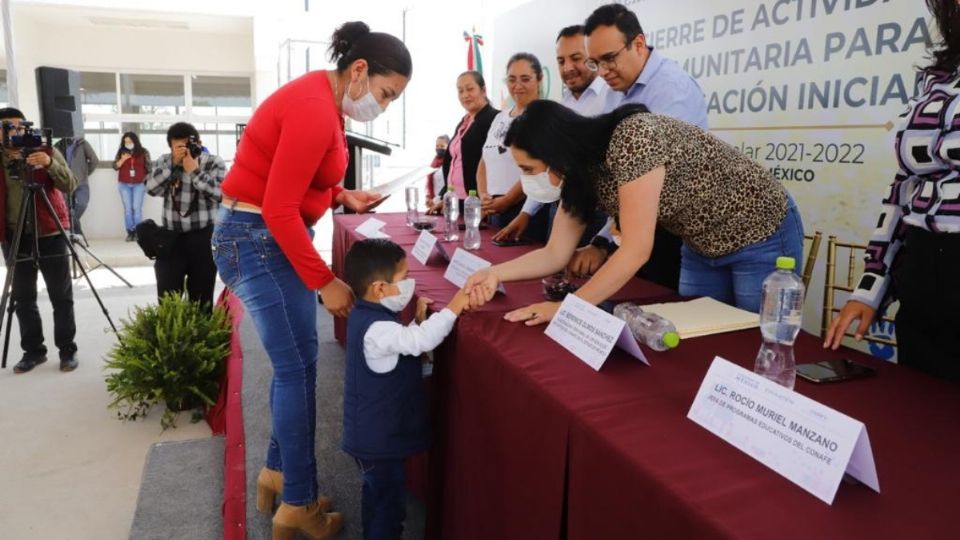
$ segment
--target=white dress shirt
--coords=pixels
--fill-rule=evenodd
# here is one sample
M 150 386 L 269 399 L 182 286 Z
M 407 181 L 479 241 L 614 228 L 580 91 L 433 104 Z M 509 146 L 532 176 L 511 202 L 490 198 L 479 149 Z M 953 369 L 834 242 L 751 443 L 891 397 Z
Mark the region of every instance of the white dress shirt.
M 391 321 L 377 321 L 370 325 L 364 337 L 363 346 L 364 354 L 368 367 L 376 373 L 388 373 L 397 366 L 400 355 L 418 356 L 425 352 L 431 351 L 441 344 L 446 337 L 452 330 L 457 317 L 450 309 L 445 309 L 434 314 L 421 324 L 414 322 L 407 326 Z

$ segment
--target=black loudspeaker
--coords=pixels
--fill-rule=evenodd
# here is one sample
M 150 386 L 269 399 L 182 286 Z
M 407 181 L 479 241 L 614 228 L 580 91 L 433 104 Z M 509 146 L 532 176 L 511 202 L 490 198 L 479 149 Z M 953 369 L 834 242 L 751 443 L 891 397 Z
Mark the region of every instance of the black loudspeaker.
M 37 67 L 36 72 L 37 84 L 41 115 L 40 127 L 52 129 L 54 138 L 73 137 L 81 137 L 83 133 L 83 128 L 80 105 L 80 80 L 78 72 L 64 69 L 45 67 Z

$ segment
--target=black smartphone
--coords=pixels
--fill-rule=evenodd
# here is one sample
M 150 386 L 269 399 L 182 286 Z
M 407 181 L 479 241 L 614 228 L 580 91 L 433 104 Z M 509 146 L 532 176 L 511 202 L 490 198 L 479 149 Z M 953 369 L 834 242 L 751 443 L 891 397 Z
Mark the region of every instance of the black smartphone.
M 859 378 L 869 376 L 874 374 L 876 370 L 874 368 L 845 359 L 827 360 L 816 363 L 798 364 L 796 368 L 797 375 L 811 382 L 818 383 L 834 382 Z
M 530 244 L 532 241 L 528 239 L 521 237 L 522 238 L 510 239 L 505 239 L 493 240 L 491 241 L 494 246 L 500 247 L 504 247 L 521 246 Z

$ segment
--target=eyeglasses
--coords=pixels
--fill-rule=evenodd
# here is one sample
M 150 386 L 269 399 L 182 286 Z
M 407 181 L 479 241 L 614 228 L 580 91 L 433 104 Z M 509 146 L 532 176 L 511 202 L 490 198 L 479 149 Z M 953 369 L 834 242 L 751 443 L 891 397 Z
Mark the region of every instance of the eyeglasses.
M 612 70 L 616 68 L 616 57 L 630 46 L 629 42 L 616 52 L 608 53 L 604 55 L 598 60 L 590 58 L 585 61 L 585 64 L 588 69 L 592 71 L 598 71 L 600 67 L 602 67 L 607 70 Z

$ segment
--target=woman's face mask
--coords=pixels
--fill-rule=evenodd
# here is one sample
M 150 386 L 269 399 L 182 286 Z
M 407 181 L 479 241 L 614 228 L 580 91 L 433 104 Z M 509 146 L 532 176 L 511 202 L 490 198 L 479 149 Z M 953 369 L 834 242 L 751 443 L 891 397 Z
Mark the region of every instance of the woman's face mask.
M 369 76 L 366 79 L 366 92 L 355 100 L 349 96 L 353 83 L 350 84 L 344 93 L 342 101 L 342 109 L 344 113 L 352 119 L 361 122 L 368 122 L 372 121 L 384 111 L 375 98 L 370 89 L 369 80 Z
M 520 180 L 523 191 L 528 197 L 535 201 L 546 204 L 552 203 L 560 199 L 562 186 L 562 182 L 556 186 L 551 182 L 549 166 L 545 171 L 534 175 L 521 174 Z

